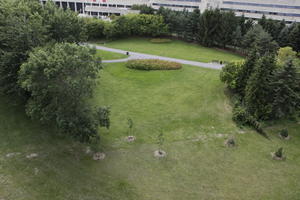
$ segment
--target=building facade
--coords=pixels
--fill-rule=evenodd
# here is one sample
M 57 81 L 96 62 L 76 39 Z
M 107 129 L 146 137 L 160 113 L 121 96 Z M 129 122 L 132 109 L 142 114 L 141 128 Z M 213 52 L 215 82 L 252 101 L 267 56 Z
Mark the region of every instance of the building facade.
M 244 14 L 246 18 L 251 18 L 255 19 L 260 18 L 264 15 L 268 18 L 271 18 L 277 20 L 284 20 L 288 22 L 300 22 L 300 0 L 263 0 L 265 1 L 257 0 L 223 0 L 220 9 L 224 10 L 228 10 L 235 11 L 236 15 L 240 15 Z
M 300 0 L 263 0 L 265 1 L 257 0 L 53 0 L 57 5 L 63 8 L 69 8 L 82 14 L 86 15 L 99 17 L 102 16 L 108 16 L 113 14 L 117 15 L 121 15 L 129 13 L 134 13 L 139 12 L 131 9 L 132 5 L 147 5 L 157 9 L 162 6 L 162 7 L 169 8 L 173 10 L 181 10 L 185 9 L 191 11 L 197 8 L 203 11 L 206 9 L 211 9 L 218 8 L 225 11 L 234 11 L 238 16 L 243 15 L 248 18 L 258 19 L 264 15 L 268 18 L 279 20 L 284 20 L 288 22 L 300 22 Z M 44 3 L 48 0 L 39 0 Z

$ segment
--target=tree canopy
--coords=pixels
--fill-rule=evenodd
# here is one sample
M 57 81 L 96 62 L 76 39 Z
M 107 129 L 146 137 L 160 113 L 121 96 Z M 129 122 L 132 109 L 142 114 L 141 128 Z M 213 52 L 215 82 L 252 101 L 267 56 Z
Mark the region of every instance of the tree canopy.
M 45 123 L 53 122 L 62 132 L 70 134 L 80 138 L 81 140 L 86 141 L 97 132 L 97 127 L 101 119 L 96 119 L 96 115 L 88 105 L 86 100 L 91 97 L 98 77 L 98 73 L 101 68 L 99 61 L 94 57 L 95 50 L 73 44 L 63 43 L 58 43 L 53 46 L 51 45 L 43 47 L 39 47 L 35 49 L 30 53 L 28 61 L 22 64 L 19 74 L 19 83 L 22 88 L 31 94 L 26 106 L 26 113 L 31 117 Z

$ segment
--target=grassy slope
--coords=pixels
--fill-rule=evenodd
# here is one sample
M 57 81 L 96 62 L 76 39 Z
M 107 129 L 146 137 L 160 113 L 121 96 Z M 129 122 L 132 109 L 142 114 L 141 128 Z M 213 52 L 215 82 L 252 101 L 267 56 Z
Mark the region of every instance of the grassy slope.
M 99 50 L 97 50 L 96 56 L 97 56 L 103 60 L 112 60 L 125 58 L 129 57 L 127 55 L 123 54 L 116 53 L 107 51 Z
M 227 61 L 240 60 L 243 58 L 234 54 L 210 48 L 202 47 L 202 46 L 177 40 L 173 40 L 172 42 L 168 43 L 159 44 L 151 43 L 150 39 L 144 38 L 131 38 L 127 39 L 123 39 L 117 40 L 111 42 L 105 43 L 105 46 L 115 48 L 126 50 L 157 55 L 177 58 L 190 60 L 204 62 L 210 62 L 213 60 L 220 60 Z
M 266 139 L 253 132 L 246 129 L 244 134 L 238 134 L 239 130 L 231 120 L 231 110 L 223 91 L 223 86 L 219 80 L 219 71 L 192 67 L 186 67 L 177 71 L 152 71 L 148 72 L 129 70 L 121 64 L 114 64 L 105 67 L 101 74 L 100 84 L 93 102 L 99 105 L 112 105 L 112 123 L 110 132 L 102 130 L 102 149 L 108 154 L 104 161 L 93 161 L 83 153 L 84 146 L 56 136 L 54 131 L 30 121 L 24 116 L 22 109 L 8 106 L 8 100 L 1 98 L 0 109 L 0 199 L 91 199 L 136 199 L 140 200 L 153 199 L 165 200 L 202 199 L 299 199 L 300 159 L 300 124 L 284 122 L 267 130 L 272 140 Z M 158 160 L 153 157 L 153 151 L 157 149 L 155 141 L 160 129 L 164 129 L 166 140 L 164 148 L 168 154 L 166 159 Z M 135 125 L 135 135 L 138 140 L 130 145 L 123 141 L 127 131 L 126 122 L 129 116 L 133 118 Z M 213 137 L 217 133 L 232 134 L 236 136 L 238 148 L 228 149 L 223 147 L 224 138 Z M 280 146 L 284 147 L 288 157 L 284 162 L 272 161 L 269 153 Z M 291 141 L 281 141 L 274 133 L 284 125 L 288 127 L 292 136 Z M 41 156 L 29 162 L 23 155 L 37 151 Z M 21 152 L 22 154 L 13 158 L 7 158 L 3 155 L 10 152 Z M 194 141 L 203 135 L 207 137 L 204 141 Z M 34 168 L 38 168 L 39 172 L 35 175 Z

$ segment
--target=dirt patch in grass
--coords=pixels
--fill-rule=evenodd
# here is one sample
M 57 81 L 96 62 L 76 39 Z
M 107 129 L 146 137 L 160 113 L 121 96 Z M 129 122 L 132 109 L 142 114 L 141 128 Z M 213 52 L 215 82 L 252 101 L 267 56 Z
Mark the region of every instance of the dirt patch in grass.
M 94 152 L 93 159 L 94 160 L 104 160 L 106 156 L 105 153 L 99 152 L 95 153 Z
M 136 137 L 134 136 L 127 136 L 126 139 L 127 142 L 134 142 L 136 139 Z
M 167 153 L 165 151 L 161 150 L 157 150 L 154 152 L 154 156 L 158 158 L 162 158 L 167 156 Z

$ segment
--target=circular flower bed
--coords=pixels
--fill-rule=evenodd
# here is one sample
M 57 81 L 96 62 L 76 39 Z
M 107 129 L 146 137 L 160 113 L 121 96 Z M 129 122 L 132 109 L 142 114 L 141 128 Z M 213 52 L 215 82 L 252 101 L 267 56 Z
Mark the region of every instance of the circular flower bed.
M 131 60 L 126 63 L 126 67 L 131 69 L 146 70 L 176 70 L 181 68 L 183 66 L 179 63 L 155 59 L 138 59 L 136 60 Z
M 169 43 L 173 40 L 165 38 L 153 38 L 155 39 L 151 39 L 150 42 L 153 43 L 159 43 L 157 44 L 162 43 Z

